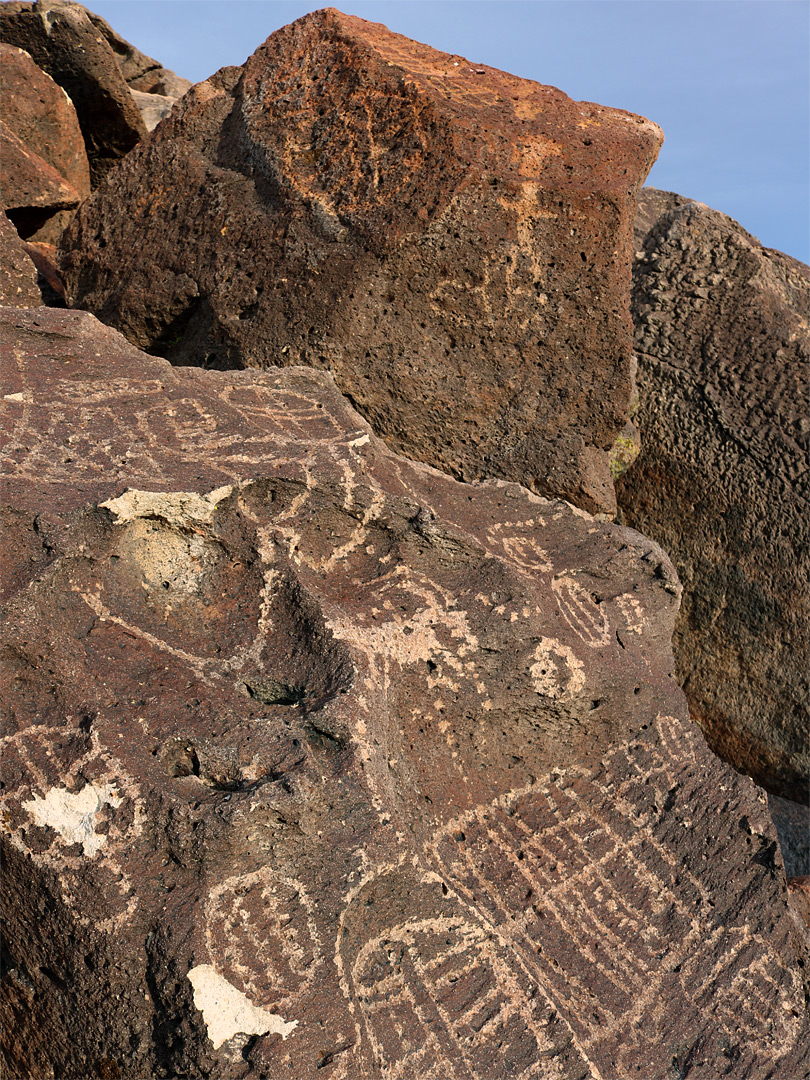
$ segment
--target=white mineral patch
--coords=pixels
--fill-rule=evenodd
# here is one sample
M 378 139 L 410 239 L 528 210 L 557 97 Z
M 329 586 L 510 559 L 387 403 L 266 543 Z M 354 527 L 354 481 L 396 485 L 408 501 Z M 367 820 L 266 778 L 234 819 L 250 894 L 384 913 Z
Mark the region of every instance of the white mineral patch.
M 37 795 L 21 805 L 40 826 L 54 828 L 68 845 L 80 843 L 86 856 L 94 856 L 106 842 L 106 835 L 95 832 L 95 816 L 106 804 L 117 808 L 123 800 L 115 794 L 115 784 L 109 783 L 102 785 L 88 784 L 78 792 L 73 793 L 63 788 L 51 788 L 43 798 Z
M 99 504 L 116 515 L 118 524 L 123 524 L 139 518 L 159 518 L 174 526 L 185 526 L 191 521 L 199 523 L 210 522 L 217 505 L 233 491 L 233 485 L 225 485 L 206 494 L 190 492 L 154 492 L 129 489 L 119 497 Z
M 281 1017 L 256 1007 L 246 996 L 217 972 L 212 965 L 205 964 L 194 967 L 187 975 L 194 989 L 194 1003 L 203 1015 L 209 1036 L 215 1049 L 238 1033 L 249 1035 L 280 1034 L 284 1040 L 297 1027 L 298 1021 L 287 1022 Z

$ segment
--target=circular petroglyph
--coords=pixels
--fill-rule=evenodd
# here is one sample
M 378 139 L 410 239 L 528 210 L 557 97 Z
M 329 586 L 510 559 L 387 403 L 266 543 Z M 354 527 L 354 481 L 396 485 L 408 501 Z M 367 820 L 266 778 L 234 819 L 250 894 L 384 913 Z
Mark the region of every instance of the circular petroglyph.
M 287 1005 L 301 996 L 312 982 L 323 959 L 318 932 L 314 918 L 314 904 L 300 883 L 265 867 L 253 873 L 231 877 L 214 889 L 210 895 L 206 913 L 206 939 L 217 970 L 238 988 L 263 1007 Z

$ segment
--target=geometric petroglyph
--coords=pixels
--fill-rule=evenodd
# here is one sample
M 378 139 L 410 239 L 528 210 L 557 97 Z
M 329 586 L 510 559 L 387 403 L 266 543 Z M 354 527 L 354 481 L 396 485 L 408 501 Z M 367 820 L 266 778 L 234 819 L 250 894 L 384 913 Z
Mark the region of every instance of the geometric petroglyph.
M 803 991 L 797 972 L 786 972 L 771 941 L 741 925 L 714 925 L 706 922 L 714 902 L 704 883 L 665 842 L 655 838 L 655 817 L 642 810 L 657 779 L 661 803 L 672 784 L 664 754 L 653 745 L 637 780 L 623 786 L 620 794 L 610 786 L 611 762 L 602 770 L 570 769 L 460 817 L 443 828 L 434 840 L 432 866 L 463 900 L 475 907 L 490 928 L 521 961 L 542 995 L 569 1024 L 587 1060 L 612 1062 L 617 1075 L 627 1075 L 644 1044 L 677 1045 L 679 1030 L 715 1030 L 718 1043 L 732 1037 L 738 1055 L 750 1055 L 752 1068 L 763 1064 L 747 1047 L 772 1046 L 779 1057 L 794 1045 L 802 1029 Z M 706 956 L 715 957 L 713 972 L 705 971 Z
M 576 656 L 571 648 L 558 641 L 543 637 L 533 652 L 534 663 L 530 666 L 529 671 L 537 693 L 557 701 L 567 701 L 575 697 L 585 686 L 584 664 Z
M 6 795 L 16 794 L 28 822 L 55 833 L 50 843 L 30 849 L 25 842 L 25 821 L 11 833 L 10 840 L 21 850 L 30 850 L 41 856 L 52 848 L 52 857 L 61 859 L 60 847 L 82 846 L 84 856 L 90 857 L 138 834 L 142 826 L 138 785 L 126 776 L 120 763 L 99 746 L 95 732 L 86 733 L 77 726 L 68 725 L 61 727 L 32 727 L 0 739 Z M 57 835 L 60 845 L 52 847 Z M 23 798 L 30 791 L 31 798 Z
M 439 658 L 452 665 L 476 649 L 478 643 L 468 624 L 466 613 L 454 606 L 453 598 L 436 583 L 401 565 L 366 585 L 357 582 L 352 602 L 353 622 L 334 620 L 328 624 L 334 635 L 367 654 L 370 663 L 376 665 L 381 659 L 401 666 Z
M 533 573 L 549 573 L 552 569 L 548 553 L 539 543 L 537 533 L 543 521 L 538 518 L 533 518 L 525 521 L 498 523 L 490 527 L 487 537 L 488 544 L 497 549 L 499 555 L 507 561 L 523 570 L 527 570 Z
M 637 634 L 643 633 L 646 623 L 642 607 L 637 598 L 631 594 L 625 594 L 616 598 L 616 604 L 623 617 L 623 629 L 627 632 Z
M 106 915 L 126 898 L 123 910 L 110 917 L 93 919 L 91 911 L 82 910 L 79 920 L 107 930 L 129 916 L 138 902 L 133 883 L 126 869 L 126 851 L 143 829 L 144 809 L 139 786 L 125 771 L 121 763 L 100 745 L 95 730 L 87 733 L 78 726 L 70 724 L 58 727 L 31 727 L 0 739 L 6 806 L 0 819 L 0 827 L 12 845 L 38 863 L 50 864 L 62 879 L 65 901 L 75 904 L 74 891 L 81 888 L 81 882 L 91 878 L 96 882 L 97 898 Z
M 391 1080 L 448 1080 L 488 1080 L 507 1075 L 515 1080 L 537 1080 L 562 1076 L 554 1011 L 537 993 L 521 964 L 515 961 L 475 909 L 463 903 L 432 875 L 398 875 L 389 871 L 372 877 L 354 898 L 342 921 L 349 944 L 343 946 L 344 987 L 361 1019 L 363 1035 L 375 1066 L 374 1075 Z M 407 909 L 385 911 L 385 897 L 408 897 Z M 359 922 L 368 907 L 376 911 L 373 932 Z
M 106 835 L 96 831 L 96 819 L 106 806 L 118 808 L 123 800 L 116 793 L 117 789 L 111 782 L 102 785 L 86 784 L 79 792 L 71 792 L 65 789 L 51 788 L 43 799 L 35 794 L 31 800 L 21 803 L 23 807 L 41 827 L 53 828 L 68 846 L 78 843 L 82 846 L 85 855 L 91 857 L 97 853 L 107 840 Z
M 273 872 L 271 868 L 265 867 L 255 872 L 232 877 L 212 888 L 205 910 L 205 936 L 215 968 L 253 1001 L 265 1008 L 289 1010 L 303 998 L 318 975 L 323 959 L 319 936 L 314 917 L 315 907 L 300 882 Z
M 574 632 L 589 646 L 598 647 L 606 645 L 610 639 L 610 629 L 605 611 L 600 601 L 587 590 L 569 577 L 558 577 L 552 580 L 552 589 L 563 617 Z

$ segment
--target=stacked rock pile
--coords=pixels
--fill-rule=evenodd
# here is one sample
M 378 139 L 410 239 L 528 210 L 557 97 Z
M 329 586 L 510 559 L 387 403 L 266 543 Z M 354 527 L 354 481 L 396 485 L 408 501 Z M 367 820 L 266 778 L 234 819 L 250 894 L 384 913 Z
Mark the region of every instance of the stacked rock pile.
M 783 797 L 801 799 L 807 775 L 799 665 L 802 584 L 787 553 L 804 542 L 797 392 L 807 269 L 763 249 L 720 214 L 664 193 L 637 194 L 661 142 L 655 124 L 434 50 L 328 9 L 275 32 L 244 65 L 187 88 L 78 3 L 13 1 L 0 8 L 4 64 L 21 89 L 3 115 L 14 151 L 2 217 L 2 521 L 4 962 L 0 993 L 5 1068 L 12 1077 L 367 1078 L 417 1080 L 802 1078 L 809 1074 L 807 887 L 788 879 L 764 792 L 712 750 Z M 693 348 L 742 303 L 749 315 L 736 352 Z M 614 488 L 611 469 L 636 422 L 643 452 Z M 699 444 L 724 482 L 700 487 L 689 455 Z M 150 133 L 139 108 L 166 113 Z M 801 843 L 790 848 L 790 871 L 803 870 Z

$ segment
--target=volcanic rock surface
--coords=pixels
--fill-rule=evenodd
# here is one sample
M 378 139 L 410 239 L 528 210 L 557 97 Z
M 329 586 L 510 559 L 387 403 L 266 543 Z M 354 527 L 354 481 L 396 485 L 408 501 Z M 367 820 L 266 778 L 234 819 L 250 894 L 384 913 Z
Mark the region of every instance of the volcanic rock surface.
M 0 303 L 4 306 L 25 307 L 42 305 L 42 295 L 37 283 L 37 270 L 14 226 L 4 212 L 0 209 Z
M 664 552 L 639 534 L 501 481 L 469 486 L 391 453 L 338 393 L 329 374 L 308 369 L 226 372 L 179 368 L 142 353 L 85 312 L 4 310 L 2 510 L 5 916 L 8 940 L 2 994 L 8 1068 L 23 1076 L 393 1078 L 448 1080 L 691 1076 L 798 1077 L 808 1046 L 799 922 L 787 910 L 784 874 L 764 802 L 751 784 L 709 753 L 671 676 L 670 636 L 680 588 Z
M 0 159 L 2 163 L 2 176 L 0 180 L 0 204 L 22 238 L 33 236 L 60 211 L 73 210 L 78 206 L 80 198 L 77 192 L 48 162 L 27 147 L 6 124 L 0 121 Z
M 636 262 L 633 296 L 640 403 L 638 420 L 643 446 L 638 460 L 616 486 L 626 522 L 657 540 L 671 555 L 684 586 L 684 600 L 676 626 L 674 645 L 678 679 L 686 692 L 692 718 L 701 725 L 713 750 L 777 795 L 803 803 L 810 797 L 810 694 L 808 670 L 808 610 L 810 606 L 810 507 L 808 503 L 808 374 L 810 370 L 810 268 L 760 244 L 729 217 L 670 193 L 644 190 L 640 199 L 640 216 L 649 228 Z
M 28 52 L 36 64 L 64 89 L 75 106 L 85 143 L 93 186 L 99 183 L 114 164 L 135 146 L 146 133 L 141 114 L 122 75 L 114 51 L 81 5 L 64 0 L 11 0 L 0 5 L 0 38 L 7 44 L 16 46 Z
M 3 91 L 0 97 L 0 120 L 32 151 L 47 163 L 69 183 L 75 193 L 75 205 L 90 193 L 89 168 L 83 138 L 73 104 L 63 89 L 38 67 L 27 53 L 12 45 L 0 44 L 0 81 Z M 17 207 L 16 214 L 24 235 L 32 241 L 56 244 L 73 213 L 66 210 L 56 213 L 33 232 L 25 227 L 24 215 L 34 208 L 19 206 L 19 200 L 10 201 L 4 185 L 3 202 L 10 207 Z
M 418 44 L 376 25 L 326 9 L 275 32 L 240 68 L 226 68 L 188 93 L 171 117 L 121 164 L 112 183 L 89 199 L 65 240 L 65 276 L 72 302 L 121 330 L 134 343 L 181 363 L 223 368 L 302 364 L 330 370 L 344 393 L 392 448 L 465 480 L 494 477 L 520 481 L 538 493 L 562 496 L 593 512 L 616 510 L 607 456 L 628 415 L 631 387 L 630 259 L 635 193 L 655 158 L 663 136 L 655 124 L 625 112 L 573 101 L 559 91 Z

